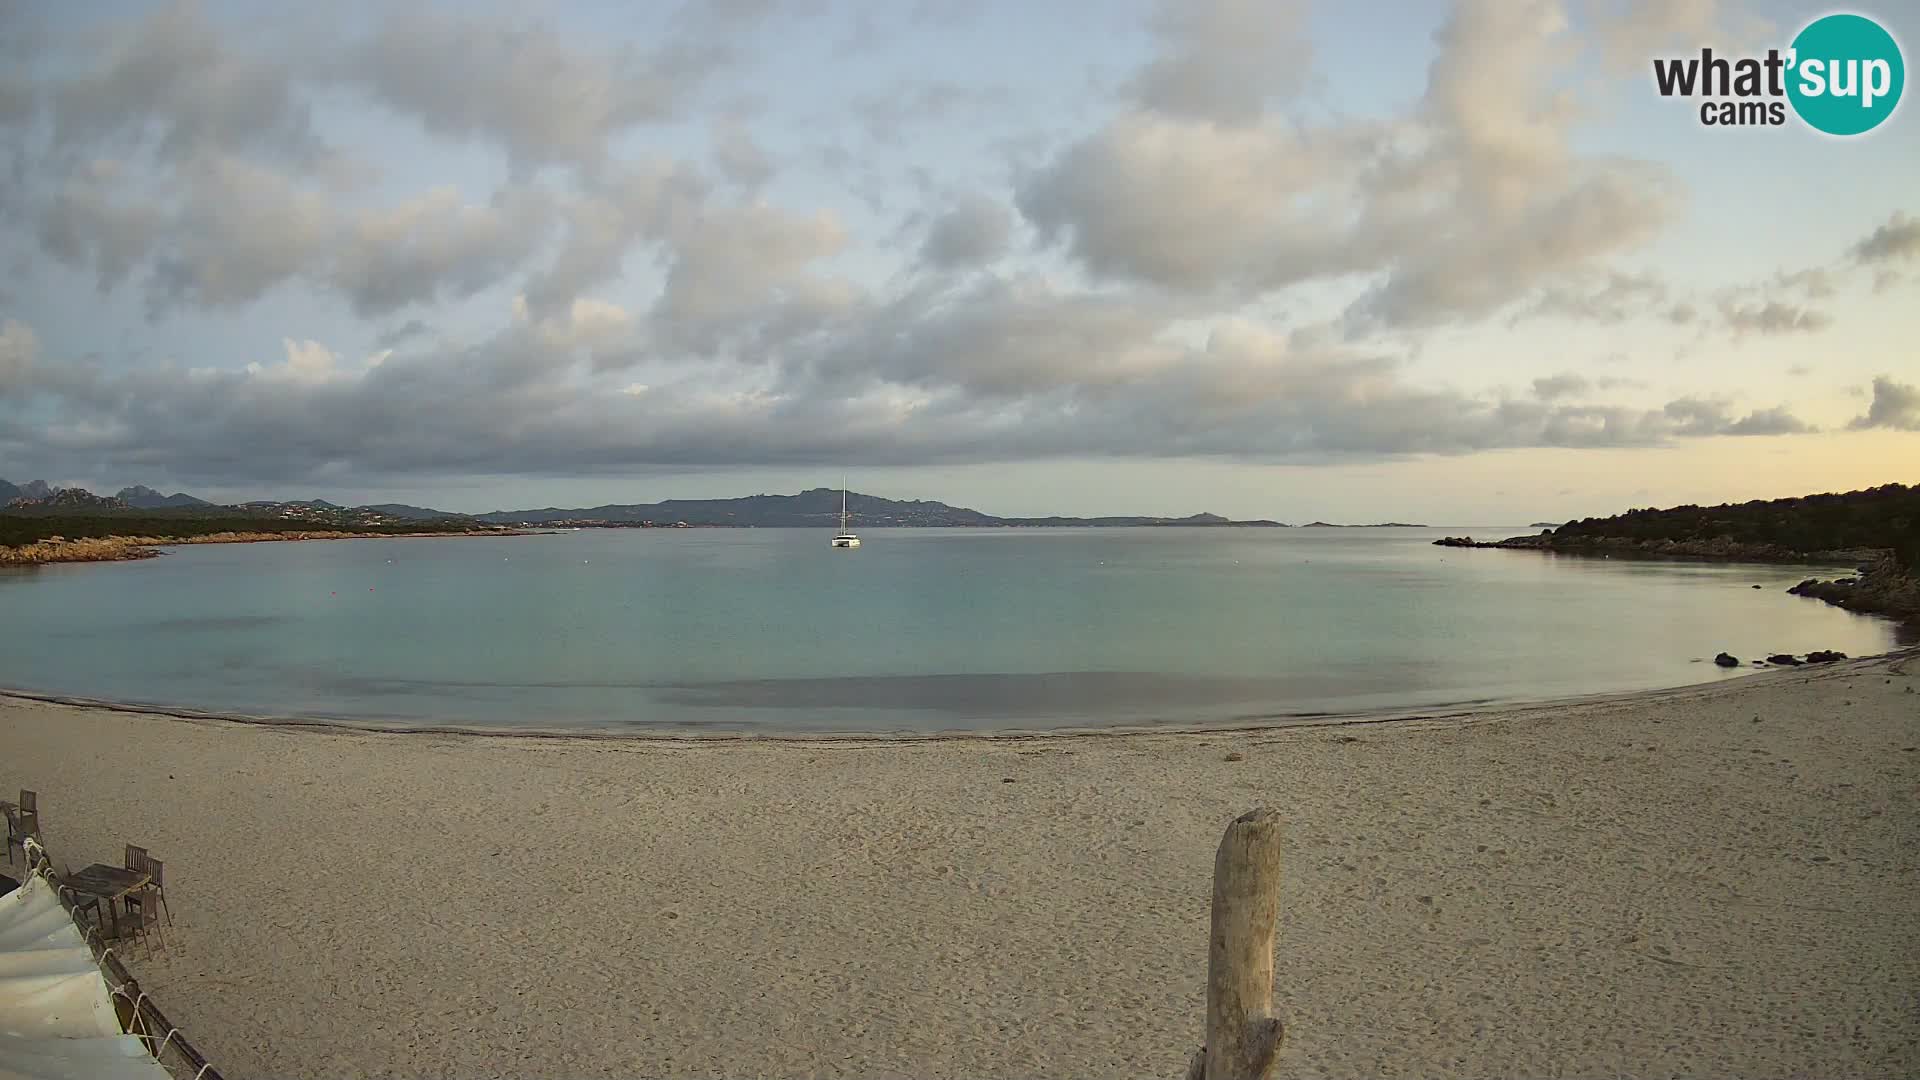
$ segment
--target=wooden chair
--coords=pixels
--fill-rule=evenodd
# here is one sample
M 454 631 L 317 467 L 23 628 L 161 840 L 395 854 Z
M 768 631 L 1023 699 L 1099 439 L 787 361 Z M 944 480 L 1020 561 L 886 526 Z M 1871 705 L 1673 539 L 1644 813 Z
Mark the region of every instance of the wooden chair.
M 24 841 L 27 836 L 40 836 L 40 826 L 37 809 L 37 793 L 22 788 L 18 804 L 0 801 L 0 812 L 4 812 L 7 826 L 7 859 L 11 865 L 13 848 L 20 847 L 25 858 Z
M 125 897 L 126 910 L 131 915 L 138 915 L 143 926 L 150 918 L 157 927 L 160 913 L 164 913 L 166 925 L 172 926 L 170 910 L 165 898 L 164 887 L 164 865 L 162 860 L 148 856 L 144 849 L 128 846 L 128 869 L 142 869 L 151 876 L 148 884 Z M 136 850 L 143 865 L 135 866 L 133 861 Z
M 102 901 L 98 898 L 76 892 L 72 896 L 73 909 L 80 914 L 92 914 L 102 934 L 106 932 L 106 913 L 102 907 Z M 70 868 L 64 861 L 60 863 L 55 881 L 63 885 L 68 883 L 73 876 Z

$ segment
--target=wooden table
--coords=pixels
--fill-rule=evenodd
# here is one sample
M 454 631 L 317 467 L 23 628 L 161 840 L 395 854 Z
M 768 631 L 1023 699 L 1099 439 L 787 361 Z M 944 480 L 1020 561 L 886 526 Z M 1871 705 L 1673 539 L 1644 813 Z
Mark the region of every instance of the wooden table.
M 150 873 L 100 864 L 93 864 L 69 876 L 63 883 L 74 891 L 101 901 L 110 913 L 112 938 L 118 938 L 120 931 L 118 920 L 119 901 L 127 895 L 140 889 L 150 882 Z

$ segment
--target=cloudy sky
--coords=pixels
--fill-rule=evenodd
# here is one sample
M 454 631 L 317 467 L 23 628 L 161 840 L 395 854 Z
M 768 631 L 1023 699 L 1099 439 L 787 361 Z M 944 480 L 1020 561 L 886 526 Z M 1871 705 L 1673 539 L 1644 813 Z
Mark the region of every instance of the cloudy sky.
M 0 476 L 108 489 L 136 482 L 218 498 L 400 499 L 459 510 L 785 491 L 840 480 L 881 495 L 938 498 L 1003 513 L 1141 512 L 1519 523 L 1657 504 L 1779 496 L 1920 477 L 1920 131 L 1912 103 L 1870 136 L 1838 141 L 1801 128 L 1703 129 L 1692 106 L 1653 93 L 1652 56 L 1780 45 L 1826 4 L 1695 0 L 1385 0 L 1381 3 L 714 0 L 706 3 L 315 5 L 0 2 Z

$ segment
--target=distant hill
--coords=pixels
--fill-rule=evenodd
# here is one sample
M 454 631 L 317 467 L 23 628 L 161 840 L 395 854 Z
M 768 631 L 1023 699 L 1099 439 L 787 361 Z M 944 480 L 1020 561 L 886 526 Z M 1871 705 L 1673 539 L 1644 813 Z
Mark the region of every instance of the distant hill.
M 5 507 L 10 511 L 22 513 L 62 513 L 80 510 L 92 511 L 129 509 L 128 504 L 117 498 L 96 495 L 81 488 L 54 489 L 41 497 L 22 496 L 14 499 Z
M 141 509 L 150 509 L 180 507 L 206 507 L 214 504 L 180 492 L 167 496 L 154 489 L 139 484 L 119 490 L 116 496 L 130 507 Z
M 1489 543 L 1476 543 L 1467 538 L 1447 538 L 1440 546 L 1492 546 L 1574 553 L 1693 557 L 1748 561 L 1856 562 L 1883 553 L 1908 570 L 1920 567 L 1920 488 L 1891 484 L 1858 491 L 1703 507 L 1693 504 L 1665 509 L 1637 509 L 1608 518 L 1588 518 L 1563 524 L 1542 533 Z
M 99 509 L 182 511 L 335 521 L 455 521 L 520 525 L 661 525 L 828 528 L 838 525 L 842 492 L 838 489 L 814 488 L 791 495 L 761 495 L 723 499 L 687 499 L 635 504 L 609 504 L 580 508 L 550 507 L 465 515 L 397 502 L 348 507 L 323 499 L 291 500 L 262 499 L 220 506 L 178 491 L 170 496 L 140 484 L 122 489 L 113 500 L 77 504 Z M 930 500 L 895 500 L 850 492 L 847 505 L 858 527 L 1286 527 L 1283 523 L 1266 519 L 1239 521 L 1208 513 L 1179 517 L 1136 515 L 1091 517 L 1002 517 Z M 0 482 L 0 508 L 16 499 L 28 499 L 36 510 L 48 492 L 44 482 L 18 487 Z
M 337 510 L 346 508 L 328 501 L 316 499 L 317 500 L 252 500 L 237 505 L 248 509 L 287 507 L 301 507 L 328 510 Z
M 384 514 L 394 518 L 410 520 L 427 520 L 453 518 L 465 518 L 470 516 L 404 504 L 388 503 L 361 506 L 356 509 Z
M 553 508 L 501 511 L 478 515 L 478 520 L 498 524 L 635 524 L 755 527 L 833 527 L 838 525 L 842 493 L 839 489 L 815 488 L 792 495 L 758 495 L 731 499 L 673 500 L 644 504 L 615 504 L 573 509 Z M 849 492 L 847 506 L 857 528 L 962 526 L 983 527 L 1023 526 L 1078 527 L 1123 526 L 1280 526 L 1274 521 L 1235 522 L 1209 513 L 1187 517 L 1005 518 L 929 500 L 902 501 Z
M 1424 528 L 1429 527 L 1422 524 L 1395 522 L 1355 525 L 1330 523 L 1322 521 L 1316 521 L 1307 524 L 1302 528 Z
M 1891 484 L 1859 491 L 1703 507 L 1690 505 L 1666 509 L 1640 509 L 1610 518 L 1588 518 L 1558 526 L 1550 534 L 1557 546 L 1610 537 L 1644 543 L 1719 541 L 1757 548 L 1773 548 L 1799 555 L 1833 551 L 1886 550 L 1906 567 L 1920 567 L 1920 488 Z
M 44 498 L 54 490 L 45 481 L 37 480 L 21 485 L 16 485 L 0 478 L 0 508 L 16 499 L 31 499 Z

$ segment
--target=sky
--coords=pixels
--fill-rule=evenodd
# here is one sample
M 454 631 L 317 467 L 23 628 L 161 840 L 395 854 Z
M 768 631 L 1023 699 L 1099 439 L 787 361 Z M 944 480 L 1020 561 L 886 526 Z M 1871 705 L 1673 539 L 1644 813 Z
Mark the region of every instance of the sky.
M 1520 522 L 1920 481 L 1920 123 L 1910 102 L 1868 135 L 1834 139 L 1803 126 L 1703 128 L 1695 106 L 1654 92 L 1652 58 L 1782 47 L 1828 4 L 1687 0 L 1385 0 L 1381 3 L 710 0 L 704 3 L 46 4 L 0 0 L 0 477 L 110 490 L 135 483 L 224 501 L 263 497 L 408 502 L 461 511 L 773 493 L 833 485 L 1008 514 L 1213 513 L 1286 520 Z M 1904 41 L 1920 41 L 1920 16 L 1889 3 L 1864 9 Z

